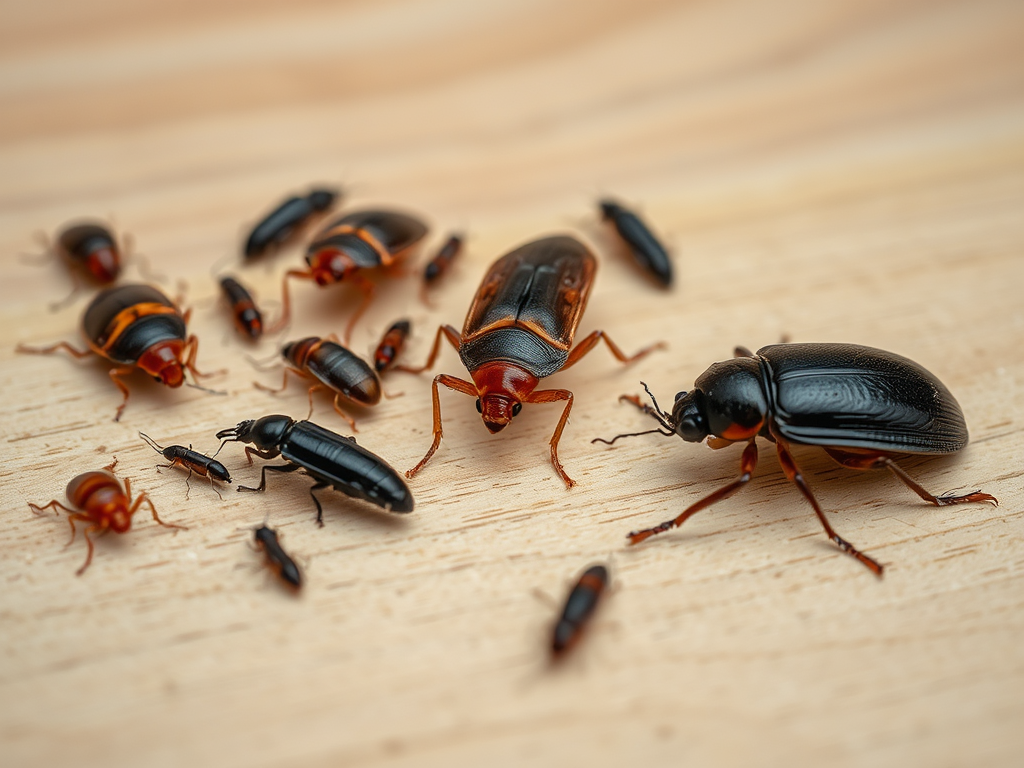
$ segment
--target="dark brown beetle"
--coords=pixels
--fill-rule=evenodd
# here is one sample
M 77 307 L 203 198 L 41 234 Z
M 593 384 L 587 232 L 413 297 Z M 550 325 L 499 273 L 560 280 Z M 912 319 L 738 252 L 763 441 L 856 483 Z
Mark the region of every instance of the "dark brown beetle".
M 880 577 L 884 567 L 852 546 L 833 530 L 791 454 L 790 444 L 817 445 L 841 465 L 853 469 L 887 469 L 925 501 L 937 506 L 986 501 L 997 503 L 993 496 L 980 492 L 936 497 L 917 484 L 893 460 L 905 454 L 937 455 L 958 452 L 968 443 L 968 432 L 960 407 L 950 392 L 933 374 L 909 359 L 884 351 L 854 344 L 804 343 L 768 345 L 755 354 L 737 347 L 735 359 L 715 364 L 698 378 L 692 391 L 678 393 L 671 413 L 647 406 L 634 397 L 625 398 L 652 416 L 662 428 L 646 433 L 677 434 L 689 443 L 707 440 L 712 449 L 744 441 L 740 478 L 691 505 L 673 519 L 649 529 L 628 534 L 633 544 L 682 524 L 695 513 L 735 493 L 750 480 L 757 463 L 756 437 L 763 437 L 775 443 L 783 471 L 812 506 L 828 537 L 844 552 L 851 555 Z
M 64 341 L 42 348 L 18 345 L 16 351 L 29 354 L 52 354 L 61 349 L 79 360 L 94 353 L 118 365 L 108 371 L 111 379 L 124 396 L 116 412 L 115 421 L 120 419 L 129 397 L 129 388 L 120 378 L 139 368 L 162 384 L 172 388 L 180 387 L 185 381 L 185 370 L 197 377 L 213 375 L 200 373 L 195 366 L 199 340 L 193 335 L 186 336 L 186 327 L 191 311 L 182 313 L 175 304 L 156 288 L 140 284 L 127 284 L 105 289 L 94 298 L 83 314 L 82 333 L 90 349 L 80 351 Z
M 378 374 L 382 374 L 392 367 L 396 359 L 401 353 L 411 329 L 410 321 L 403 319 L 392 324 L 383 336 L 374 353 L 374 368 Z
M 336 189 L 314 189 L 305 195 L 289 197 L 262 218 L 253 228 L 247 238 L 243 250 L 246 260 L 253 260 L 283 246 L 298 235 L 313 220 L 333 207 L 341 193 Z
M 554 628 L 552 640 L 552 652 L 555 658 L 559 658 L 576 644 L 582 635 L 584 628 L 592 616 L 605 589 L 608 581 L 608 570 L 604 565 L 596 564 L 586 569 L 568 595 L 561 615 Z
M 259 383 L 253 383 L 258 389 L 278 394 L 286 389 L 289 372 L 318 381 L 308 389 L 310 406 L 309 417 L 313 411 L 312 397 L 314 392 L 325 388 L 335 392 L 334 409 L 350 426 L 353 431 L 357 431 L 354 420 L 341 408 L 341 400 L 369 408 L 379 403 L 382 395 L 380 381 L 372 368 L 358 356 L 331 338 L 308 337 L 286 344 L 282 350 L 282 355 L 291 366 L 285 368 L 281 388 L 273 389 Z
M 232 276 L 224 276 L 219 280 L 222 291 L 228 302 L 232 312 L 236 327 L 241 334 L 255 341 L 262 337 L 263 329 L 262 315 L 249 291 Z
M 664 288 L 670 288 L 673 276 L 671 260 L 665 248 L 648 227 L 636 214 L 613 201 L 605 199 L 599 202 L 603 220 L 610 223 L 629 250 L 636 264 L 646 273 L 652 277 Z
M 433 258 L 424 268 L 421 298 L 425 304 L 429 304 L 427 292 L 448 270 L 453 262 L 462 251 L 464 243 L 462 235 L 453 233 L 442 245 Z
M 344 281 L 355 285 L 363 294 L 363 300 L 346 326 L 344 340 L 348 343 L 353 327 L 372 301 L 375 290 L 374 284 L 365 275 L 366 271 L 378 268 L 393 269 L 412 251 L 427 233 L 427 227 L 418 219 L 403 213 L 378 210 L 368 210 L 346 214 L 330 223 L 317 235 L 307 249 L 307 270 L 289 270 L 282 280 L 282 316 L 267 332 L 274 333 L 283 328 L 290 318 L 291 306 L 287 280 L 291 278 L 314 281 L 321 287 Z
M 440 327 L 424 367 L 398 369 L 416 373 L 429 369 L 435 362 L 443 337 L 458 351 L 474 382 L 443 374 L 436 376 L 432 385 L 433 411 L 433 443 L 423 459 L 405 475 L 412 477 L 425 465 L 440 445 L 442 430 L 438 389 L 439 384 L 477 398 L 477 407 L 488 430 L 499 433 L 520 411 L 523 403 L 567 402 L 550 441 L 551 463 L 568 488 L 576 484 L 566 474 L 557 456 L 557 445 L 573 404 L 573 393 L 564 389 L 535 391 L 541 379 L 572 366 L 603 339 L 614 356 L 623 363 L 631 363 L 664 344 L 658 343 L 627 357 L 601 330 L 594 331 L 573 348 L 573 339 L 589 296 L 597 266 L 596 259 L 582 243 L 569 236 L 555 236 L 529 242 L 497 260 L 483 279 L 467 315 L 462 334 L 448 324 Z

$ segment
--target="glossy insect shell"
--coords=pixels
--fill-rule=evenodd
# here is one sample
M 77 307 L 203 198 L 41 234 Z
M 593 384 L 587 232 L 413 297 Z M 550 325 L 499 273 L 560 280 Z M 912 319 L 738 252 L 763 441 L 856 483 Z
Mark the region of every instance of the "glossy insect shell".
M 273 246 L 281 244 L 289 238 L 301 224 L 314 214 L 327 209 L 333 205 L 339 193 L 335 190 L 312 190 L 308 195 L 289 197 L 257 223 L 246 240 L 244 251 L 246 258 L 254 258 L 260 256 Z
M 310 337 L 285 345 L 281 354 L 299 369 L 304 369 L 315 378 L 353 402 L 371 407 L 381 401 L 382 389 L 378 377 L 367 363 L 348 349 L 334 342 L 316 337 Z
M 406 214 L 392 211 L 366 210 L 343 215 L 325 226 L 308 247 L 306 259 L 311 266 L 323 259 L 325 253 L 337 252 L 345 255 L 356 268 L 372 268 L 383 265 L 381 249 L 391 256 L 401 253 L 422 239 L 427 234 L 427 227 L 423 222 Z M 334 270 L 340 274 L 343 270 Z
M 715 364 L 696 381 L 694 392 L 678 394 L 670 421 L 684 439 L 704 439 L 695 432 L 688 438 L 678 426 L 695 413 L 703 413 L 705 432 L 729 439 L 743 439 L 736 427 L 741 427 L 768 436 L 768 423 L 784 440 L 800 444 L 940 455 L 961 450 L 968 442 L 968 431 L 960 407 L 948 389 L 929 371 L 907 358 L 878 349 L 852 344 L 809 343 L 771 345 L 758 350 L 754 358 L 740 358 Z
M 121 484 L 111 473 L 104 471 L 90 471 L 74 477 L 68 484 L 66 490 L 67 498 L 72 504 L 85 511 L 94 522 L 99 523 L 106 521 L 106 526 L 118 533 L 124 533 L 131 528 L 131 516 L 128 511 L 129 505 L 127 497 Z
M 254 537 L 258 545 L 262 547 L 270 564 L 279 574 L 284 581 L 296 588 L 300 588 L 302 583 L 301 572 L 294 560 L 286 553 L 281 545 L 276 531 L 266 526 L 262 526 L 254 531 Z
M 664 247 L 647 226 L 636 214 L 613 201 L 606 200 L 599 202 L 603 218 L 612 223 L 621 238 L 629 247 L 634 259 L 639 266 L 653 277 L 664 287 L 670 287 L 673 277 L 671 260 Z
M 604 565 L 594 565 L 587 568 L 568 596 L 561 616 L 554 628 L 552 650 L 556 655 L 565 652 L 577 641 L 584 625 L 593 613 L 608 581 L 608 571 Z
M 401 477 L 385 460 L 359 445 L 351 438 L 341 436 L 308 421 L 295 421 L 285 415 L 270 415 L 260 419 L 241 422 L 236 428 L 217 433 L 218 438 L 254 443 L 260 449 L 274 455 L 279 454 L 286 460 L 301 467 L 312 477 L 330 484 L 337 490 L 349 496 L 362 499 L 393 512 L 404 513 L 414 511 L 414 500 L 410 490 Z
M 95 223 L 81 223 L 71 225 L 63 229 L 58 236 L 57 245 L 59 251 L 66 259 L 82 266 L 98 281 L 105 284 L 113 282 L 121 272 L 119 249 L 114 237 L 106 227 Z
M 177 357 L 185 342 L 186 328 L 184 319 L 177 307 L 160 291 L 148 285 L 128 284 L 106 289 L 97 295 L 86 309 L 82 321 L 82 331 L 91 348 L 98 354 L 120 364 L 137 365 L 172 387 L 180 386 L 184 380 L 181 362 Z
M 262 336 L 263 328 L 262 316 L 249 291 L 234 278 L 230 276 L 223 276 L 220 281 L 221 288 L 231 306 L 239 332 L 255 340 Z
M 538 379 L 551 375 L 565 364 L 577 328 L 587 303 L 597 267 L 596 259 L 582 243 L 569 236 L 554 236 L 530 242 L 512 251 L 495 262 L 485 276 L 470 307 L 463 329 L 460 356 L 470 373 L 491 361 L 506 361 L 523 368 Z

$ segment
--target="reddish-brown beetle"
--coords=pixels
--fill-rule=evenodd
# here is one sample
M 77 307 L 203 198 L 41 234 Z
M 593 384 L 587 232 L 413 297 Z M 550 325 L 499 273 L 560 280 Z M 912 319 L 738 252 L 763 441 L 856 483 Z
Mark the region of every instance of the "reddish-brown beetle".
M 101 534 L 109 530 L 119 533 L 124 533 L 130 530 L 133 515 L 143 503 L 148 505 L 156 522 L 164 527 L 185 530 L 185 526 L 166 523 L 160 519 L 154 505 L 145 492 L 140 492 L 133 502 L 129 478 L 124 478 L 124 488 L 112 472 L 117 463 L 116 459 L 102 471 L 90 471 L 74 477 L 67 485 L 66 495 L 70 503 L 80 511 L 70 509 L 55 499 L 43 506 L 30 503 L 29 508 L 38 515 L 47 509 L 62 510 L 68 513 L 72 534 L 68 546 L 73 542 L 76 534 L 75 521 L 87 522 L 91 524 L 84 532 L 88 548 L 87 558 L 75 574 L 80 576 L 90 566 L 94 551 L 94 544 L 90 534 L 95 533 Z
M 353 283 L 363 294 L 363 299 L 345 328 L 344 339 L 347 344 L 354 326 L 374 298 L 375 286 L 364 274 L 367 270 L 378 268 L 392 269 L 397 266 L 415 247 L 427 233 L 426 225 L 414 217 L 393 211 L 367 210 L 344 215 L 327 225 L 315 238 L 306 251 L 307 269 L 287 271 L 282 281 L 282 316 L 267 332 L 275 333 L 283 328 L 290 318 L 291 307 L 287 281 L 292 278 L 314 281 L 322 287 L 343 281 Z
M 413 477 L 428 461 L 440 445 L 442 434 L 438 384 L 477 398 L 477 408 L 491 433 L 499 432 L 520 412 L 523 403 L 567 402 L 550 441 L 551 463 L 568 488 L 575 484 L 565 472 L 557 456 L 558 443 L 572 407 L 573 393 L 567 389 L 535 390 L 541 379 L 575 364 L 603 339 L 617 360 L 628 364 L 663 346 L 660 342 L 627 357 L 601 330 L 594 331 L 573 348 L 574 336 L 587 302 L 597 267 L 596 259 L 583 243 L 569 236 L 553 236 L 529 242 L 497 260 L 485 276 L 470 307 L 461 335 L 449 324 L 439 328 L 425 366 L 418 368 L 397 368 L 415 373 L 429 369 L 435 362 L 443 337 L 456 349 L 473 379 L 472 383 L 446 374 L 437 375 L 432 383 L 433 413 L 433 443 L 423 459 L 405 475 Z

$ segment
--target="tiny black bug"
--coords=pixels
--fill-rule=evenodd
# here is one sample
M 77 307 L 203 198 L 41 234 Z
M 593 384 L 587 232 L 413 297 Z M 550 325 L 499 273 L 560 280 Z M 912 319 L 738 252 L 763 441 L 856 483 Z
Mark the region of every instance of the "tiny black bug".
M 662 286 L 666 288 L 671 286 L 673 277 L 672 264 L 666 249 L 641 219 L 633 212 L 610 200 L 602 200 L 599 204 L 603 219 L 611 224 L 628 247 L 637 265 L 656 280 Z
M 922 499 L 937 506 L 998 500 L 989 494 L 978 491 L 962 495 L 933 496 L 896 465 L 893 458 L 907 454 L 949 454 L 961 450 L 968 442 L 968 431 L 960 407 L 948 389 L 931 373 L 911 360 L 889 352 L 853 344 L 803 343 L 768 345 L 755 354 L 737 347 L 735 359 L 714 364 L 697 379 L 693 391 L 677 393 L 671 414 L 660 409 L 652 395 L 653 409 L 631 396 L 623 397 L 652 416 L 662 428 L 643 433 L 677 434 L 689 443 L 707 440 L 710 447 L 719 448 L 734 442 L 745 442 L 739 478 L 686 508 L 675 518 L 654 527 L 629 534 L 630 543 L 636 543 L 680 525 L 697 512 L 733 494 L 750 480 L 759 458 L 755 441 L 758 435 L 776 443 L 781 468 L 811 505 L 828 536 L 838 547 L 881 577 L 883 566 L 848 543 L 833 530 L 790 452 L 790 443 L 818 446 L 842 466 L 862 470 L 887 468 Z
M 608 570 L 604 565 L 596 564 L 586 569 L 568 595 L 561 615 L 554 628 L 552 642 L 552 652 L 557 659 L 576 644 L 581 636 L 584 628 L 593 614 L 608 582 Z
M 246 260 L 252 260 L 281 247 L 300 233 L 304 227 L 319 215 L 329 210 L 335 203 L 340 194 L 339 190 L 329 189 L 314 189 L 305 195 L 289 197 L 262 218 L 253 228 L 247 238 L 243 250 Z
M 277 531 L 265 525 L 262 525 L 254 531 L 254 539 L 256 544 L 263 552 L 268 565 L 282 580 L 295 589 L 299 589 L 302 584 L 302 575 L 298 566 L 282 547 Z
M 158 465 L 166 468 L 177 466 L 187 469 L 189 473 L 186 477 L 186 500 L 190 493 L 189 478 L 195 473 L 208 478 L 211 486 L 219 496 L 223 498 L 213 482 L 214 478 L 227 483 L 232 483 L 228 470 L 222 463 L 199 452 L 192 450 L 191 445 L 187 448 L 180 445 L 174 445 L 162 447 L 146 434 L 140 431 L 139 436 L 148 444 L 168 460 L 170 464 L 164 465 Z

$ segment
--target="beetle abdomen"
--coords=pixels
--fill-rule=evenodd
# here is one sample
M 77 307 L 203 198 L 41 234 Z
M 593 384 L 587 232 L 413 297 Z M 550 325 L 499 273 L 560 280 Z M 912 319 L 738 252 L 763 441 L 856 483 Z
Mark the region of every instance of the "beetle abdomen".
M 368 364 L 345 347 L 328 341 L 323 341 L 309 357 L 306 363 L 309 372 L 320 381 L 340 392 L 346 397 L 364 405 L 374 405 L 381 400 L 381 390 L 379 381 Z
M 960 407 L 948 389 L 931 373 L 915 362 L 890 352 L 852 344 L 809 343 L 774 345 L 763 348 L 756 353 L 764 370 L 776 429 L 782 437 L 795 443 L 825 446 L 850 447 L 933 454 L 957 452 L 967 444 L 968 432 Z
M 313 477 L 352 497 L 359 498 L 394 512 L 412 512 L 414 501 L 410 490 L 398 473 L 383 459 L 349 439 L 306 421 L 294 424 L 281 446 L 281 454 L 285 459 L 302 467 Z
M 530 331 L 514 327 L 507 327 L 493 330 L 464 343 L 459 350 L 460 356 L 467 369 L 472 372 L 488 362 L 509 362 L 522 368 L 537 378 L 543 378 L 553 374 L 563 366 L 568 358 L 569 352 L 554 346 Z

